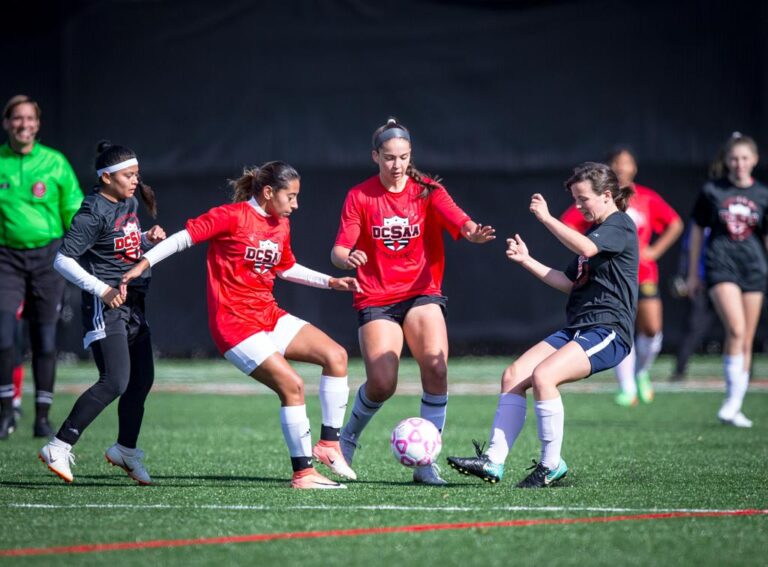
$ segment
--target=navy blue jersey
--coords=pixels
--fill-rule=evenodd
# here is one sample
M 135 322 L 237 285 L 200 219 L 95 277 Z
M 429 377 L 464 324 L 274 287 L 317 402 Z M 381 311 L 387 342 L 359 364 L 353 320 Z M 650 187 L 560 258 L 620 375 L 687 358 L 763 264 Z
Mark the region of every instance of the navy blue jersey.
M 575 258 L 565 270 L 565 275 L 574 283 L 566 306 L 567 322 L 566 329 L 581 329 L 598 326 L 613 328 L 626 344 L 631 346 L 637 306 L 639 253 L 636 226 L 627 213 L 617 211 L 609 216 L 602 224 L 592 226 L 586 234 L 598 247 L 598 253 L 590 258 L 582 255 Z
M 143 252 L 141 229 L 137 213 L 138 203 L 136 197 L 114 202 L 94 191 L 84 199 L 79 210 L 74 217 L 70 228 L 64 237 L 59 252 L 64 255 L 73 258 L 88 272 L 114 288 L 118 288 L 123 274 L 133 267 L 141 258 Z M 149 269 L 141 276 L 128 285 L 136 291 L 146 291 L 149 275 Z
M 720 180 L 707 182 L 703 187 L 693 209 L 692 218 L 700 227 L 710 227 L 711 231 L 706 249 L 705 262 L 707 272 L 721 272 L 728 273 L 748 265 L 750 271 L 765 276 L 768 272 L 763 239 L 768 231 L 768 188 L 757 181 L 750 187 L 742 188 L 735 186 L 726 178 Z

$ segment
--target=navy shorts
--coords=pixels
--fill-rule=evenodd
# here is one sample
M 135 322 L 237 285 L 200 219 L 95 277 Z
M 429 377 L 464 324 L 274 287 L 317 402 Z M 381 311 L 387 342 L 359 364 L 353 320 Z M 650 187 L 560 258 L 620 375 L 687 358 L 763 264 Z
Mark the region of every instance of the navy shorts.
M 435 304 L 439 305 L 445 318 L 447 315 L 447 297 L 440 295 L 419 295 L 419 296 L 391 304 L 382 306 L 371 306 L 358 310 L 358 325 L 361 327 L 369 322 L 380 319 L 392 321 L 402 326 L 405 318 L 408 312 L 411 308 L 429 304 Z
M 574 341 L 582 347 L 590 361 L 592 374 L 615 367 L 628 355 L 631 349 L 614 329 L 606 327 L 593 327 L 585 329 L 562 329 L 545 338 L 546 342 L 558 350 L 569 342 Z

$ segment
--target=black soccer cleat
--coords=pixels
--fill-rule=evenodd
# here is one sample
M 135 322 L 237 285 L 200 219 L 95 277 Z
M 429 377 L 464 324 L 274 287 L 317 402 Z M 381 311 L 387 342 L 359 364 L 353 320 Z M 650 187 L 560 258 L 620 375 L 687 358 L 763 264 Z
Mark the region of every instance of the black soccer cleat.
M 527 470 L 535 469 L 524 479 L 515 485 L 519 488 L 544 488 L 550 486 L 554 483 L 559 481 L 566 477 L 568 470 L 567 464 L 561 459 L 557 467 L 553 471 L 539 462 L 533 461 L 533 466 Z
M 33 433 L 34 437 L 39 438 L 51 438 L 54 434 L 49 421 L 48 418 L 36 418 L 33 428 Z
M 0 415 L 0 440 L 5 440 L 15 431 L 16 425 L 15 419 L 12 411 L 6 412 Z
M 481 446 L 477 441 L 473 440 L 476 453 L 476 457 L 460 457 L 448 456 L 447 460 L 450 467 L 465 475 L 473 475 L 489 483 L 494 484 L 498 482 L 503 478 L 504 464 L 498 464 L 491 462 L 488 456 L 483 453 L 484 445 Z

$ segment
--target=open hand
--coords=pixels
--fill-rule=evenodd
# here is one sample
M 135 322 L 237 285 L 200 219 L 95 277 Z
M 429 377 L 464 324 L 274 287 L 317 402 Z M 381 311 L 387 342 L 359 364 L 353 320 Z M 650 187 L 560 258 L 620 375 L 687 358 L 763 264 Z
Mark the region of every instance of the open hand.
M 124 297 L 127 293 L 127 286 L 131 281 L 140 277 L 147 268 L 149 268 L 149 262 L 143 258 L 132 268 L 123 274 L 120 285 L 120 292 Z
M 474 229 L 465 233 L 465 238 L 469 241 L 473 243 L 483 244 L 495 239 L 495 230 L 492 226 L 488 225 L 476 224 Z

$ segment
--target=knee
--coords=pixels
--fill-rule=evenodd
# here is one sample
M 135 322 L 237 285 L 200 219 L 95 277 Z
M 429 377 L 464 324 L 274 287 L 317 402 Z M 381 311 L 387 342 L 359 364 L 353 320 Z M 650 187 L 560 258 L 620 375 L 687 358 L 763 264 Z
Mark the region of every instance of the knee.
M 348 360 L 348 356 L 345 349 L 339 345 L 334 345 L 334 347 L 329 349 L 325 354 L 324 373 L 330 376 L 347 376 Z
M 534 392 L 538 392 L 556 385 L 556 384 L 549 375 L 537 369 L 535 369 L 531 376 L 531 384 Z
M 430 383 L 445 383 L 447 380 L 447 363 L 444 356 L 441 354 L 439 355 L 429 355 L 420 365 L 422 374 Z
M 280 381 L 277 392 L 282 404 L 290 406 L 304 404 L 305 394 L 304 381 L 297 375 L 291 375 Z
M 396 390 L 396 381 L 380 381 L 372 380 L 369 378 L 365 385 L 366 387 L 365 392 L 366 396 L 370 401 L 378 403 L 383 403 L 393 396 Z
M 515 393 L 519 395 L 525 395 L 525 392 L 528 388 L 528 384 L 525 383 L 525 379 L 529 376 L 522 376 L 518 367 L 514 364 L 503 370 L 501 382 L 501 393 Z
M 123 395 L 127 390 L 129 382 L 129 374 L 126 372 L 116 372 L 114 373 L 105 374 L 100 377 L 100 381 L 103 385 L 101 390 L 104 394 L 106 403 L 110 403 L 115 399 Z

